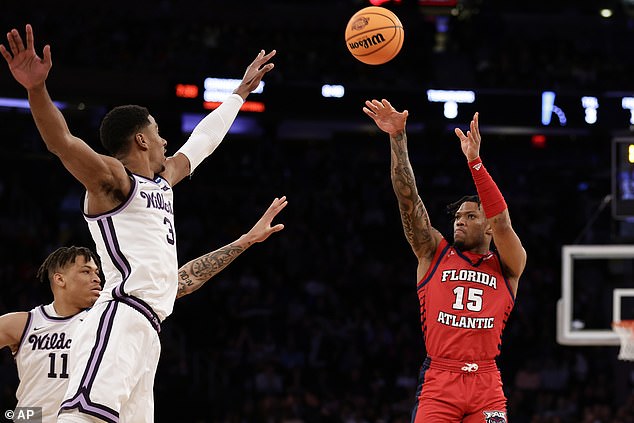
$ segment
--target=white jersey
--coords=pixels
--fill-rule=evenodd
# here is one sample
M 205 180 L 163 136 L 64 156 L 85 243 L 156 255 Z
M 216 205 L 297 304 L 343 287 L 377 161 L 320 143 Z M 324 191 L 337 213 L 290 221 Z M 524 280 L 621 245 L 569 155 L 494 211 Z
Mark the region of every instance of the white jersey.
M 17 401 L 17 407 L 42 407 L 42 423 L 54 423 L 57 419 L 57 414 L 67 388 L 69 375 L 69 352 L 74 334 L 77 327 L 86 316 L 87 310 L 68 317 L 61 317 L 57 315 L 52 304 L 39 306 L 31 310 L 17 351 L 14 356 L 20 381 L 16 393 Z
M 132 186 L 129 197 L 125 202 L 110 212 L 91 216 L 86 213 L 87 205 L 84 199 L 83 212 L 100 258 L 105 281 L 104 287 L 96 304 L 118 297 L 129 295 L 141 300 L 151 308 L 161 321 L 171 314 L 176 297 L 178 268 L 173 209 L 173 190 L 166 180 L 157 175 L 153 180 L 131 173 Z

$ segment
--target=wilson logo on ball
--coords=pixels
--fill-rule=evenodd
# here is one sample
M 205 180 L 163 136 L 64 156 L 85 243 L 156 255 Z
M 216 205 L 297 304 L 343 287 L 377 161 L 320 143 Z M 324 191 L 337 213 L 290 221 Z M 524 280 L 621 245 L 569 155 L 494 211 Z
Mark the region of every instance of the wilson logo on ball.
M 356 12 L 349 21 L 345 33 L 345 39 L 348 50 L 358 60 L 367 64 L 376 65 L 385 63 L 393 59 L 400 52 L 404 39 L 403 27 L 398 17 L 391 11 L 382 7 L 370 6 Z
M 358 41 L 348 43 L 348 46 L 351 51 L 358 48 L 362 47 L 367 49 L 368 48 L 379 44 L 385 42 L 385 37 L 380 33 L 368 38 Z

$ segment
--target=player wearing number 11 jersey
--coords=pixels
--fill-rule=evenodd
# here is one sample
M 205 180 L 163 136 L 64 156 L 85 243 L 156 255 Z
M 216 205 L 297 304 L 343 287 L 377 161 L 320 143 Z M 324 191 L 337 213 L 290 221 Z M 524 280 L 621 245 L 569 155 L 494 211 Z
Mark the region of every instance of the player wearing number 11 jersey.
M 93 305 L 102 291 L 97 257 L 89 248 L 77 247 L 61 247 L 49 255 L 38 271 L 38 278 L 43 282 L 49 282 L 54 298 L 52 303 L 36 307 L 29 312 L 14 312 L 0 316 L 0 349 L 6 346 L 10 348 L 15 359 L 20 381 L 16 394 L 18 407 L 37 407 L 41 409 L 42 415 L 32 416 L 31 420 L 43 423 L 53 423 L 57 421 L 57 414 L 69 383 L 73 361 L 77 358 L 71 354 L 71 346 L 80 340 L 76 335 L 84 320 L 94 313 L 88 311 Z M 178 270 L 177 298 L 187 295 L 197 290 L 208 280 L 217 274 L 253 244 L 265 241 L 270 235 L 283 229 L 283 224 L 271 225 L 273 219 L 287 205 L 286 196 L 274 200 L 255 225 L 245 234 L 231 243 L 188 262 Z
M 421 322 L 427 356 L 421 368 L 419 386 L 411 422 L 419 423 L 507 423 L 505 398 L 500 373 L 494 360 L 500 352 L 502 332 L 508 316 L 512 309 L 519 279 L 526 265 L 526 252 L 512 227 L 506 202 L 494 181 L 485 169 L 479 156 L 481 137 L 476 113 L 466 134 L 460 129 L 455 130 L 468 163 L 479 196 L 465 197 L 452 206 L 454 221 L 453 246 L 432 225 L 424 205 L 418 193 L 414 174 L 409 160 L 406 131 L 407 110 L 399 112 L 386 100 L 365 102 L 364 112 L 371 117 L 380 129 L 389 134 L 391 149 L 391 180 L 398 200 L 401 218 L 406 237 L 418 260 L 417 273 L 417 288 L 421 312 Z M 494 241 L 495 251 L 490 250 Z
M 77 328 L 86 317 L 89 309 L 97 299 L 102 289 L 97 257 L 88 247 L 60 247 L 50 254 L 40 267 L 37 276 L 41 281 L 50 283 L 54 299 L 53 303 L 38 306 L 27 312 L 14 312 L 0 316 L 0 349 L 9 346 L 16 362 L 20 383 L 16 391 L 17 407 L 36 407 L 41 409 L 41 415 L 34 415 L 31 421 L 39 421 L 43 423 L 54 423 L 57 419 L 57 412 L 68 383 L 70 359 L 70 349 Z

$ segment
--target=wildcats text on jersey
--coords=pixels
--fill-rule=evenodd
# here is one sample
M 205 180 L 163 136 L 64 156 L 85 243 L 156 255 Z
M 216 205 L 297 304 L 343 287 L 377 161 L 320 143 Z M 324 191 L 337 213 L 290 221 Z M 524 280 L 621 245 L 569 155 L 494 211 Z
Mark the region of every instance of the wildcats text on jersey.
M 494 329 L 494 317 L 478 317 L 458 316 L 440 311 L 437 320 L 439 323 L 453 327 L 471 329 Z
M 32 350 L 57 350 L 70 349 L 71 342 L 72 340 L 70 338 L 66 339 L 66 333 L 62 332 L 63 333 L 48 333 L 40 335 L 35 334 L 31 334 L 28 338 L 29 344 L 32 344 Z
M 461 269 L 459 270 L 453 269 L 442 270 L 441 282 L 454 281 L 470 282 L 479 283 L 497 289 L 497 280 L 495 276 L 482 272 L 473 270 Z
M 139 194 L 142 198 L 146 199 L 147 203 L 147 208 L 152 208 L 156 209 L 163 210 L 173 215 L 173 210 L 171 202 L 167 200 L 165 200 L 164 196 L 160 193 L 148 193 L 143 191 Z

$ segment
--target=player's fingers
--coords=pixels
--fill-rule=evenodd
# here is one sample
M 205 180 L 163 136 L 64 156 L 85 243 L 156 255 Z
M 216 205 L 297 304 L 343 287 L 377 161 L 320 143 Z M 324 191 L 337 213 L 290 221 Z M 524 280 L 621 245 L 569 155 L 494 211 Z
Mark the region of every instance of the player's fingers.
M 366 105 L 369 110 L 376 113 L 377 109 L 378 111 L 378 107 L 377 105 L 378 101 L 374 99 L 370 101 L 366 101 Z
M 32 26 L 28 23 L 26 26 L 26 48 L 29 50 L 34 50 L 34 36 Z
M 286 196 L 283 196 L 278 198 L 276 197 L 271 204 L 274 205 L 278 205 L 283 203 L 286 202 Z
M 16 48 L 18 52 L 21 52 L 25 50 L 24 44 L 21 36 L 17 30 L 13 28 L 12 32 L 13 40 L 15 43 Z
M 12 29 L 11 31 L 7 33 L 7 39 L 11 52 L 14 56 L 18 54 L 19 52 L 18 46 L 15 38 L 15 34 L 14 33 L 15 29 Z
M 276 51 L 274 48 L 272 51 L 267 54 L 265 54 L 262 56 L 262 60 L 264 61 L 268 61 L 271 58 L 276 55 Z M 264 52 L 264 50 L 261 51 Z
M 11 55 L 4 46 L 5 45 L 0 45 L 0 53 L 8 63 L 12 60 L 12 56 Z
M 287 206 L 288 202 L 286 201 L 282 201 L 276 205 L 276 213 L 278 213 Z
M 49 64 L 49 66 L 52 62 L 51 55 L 51 50 L 50 45 L 46 45 L 43 50 L 43 59 L 44 63 Z
M 284 224 L 276 224 L 275 226 L 271 227 L 272 232 L 278 232 L 285 228 Z

